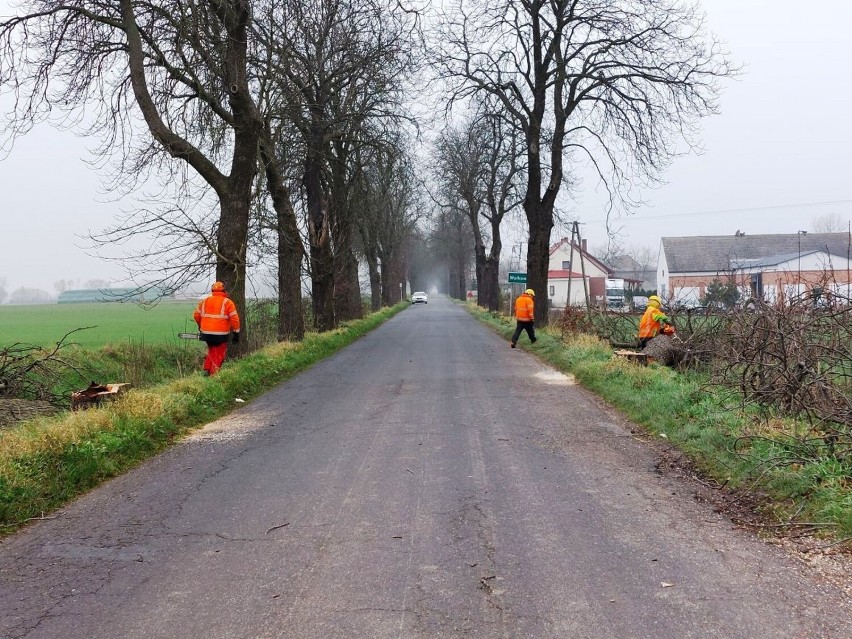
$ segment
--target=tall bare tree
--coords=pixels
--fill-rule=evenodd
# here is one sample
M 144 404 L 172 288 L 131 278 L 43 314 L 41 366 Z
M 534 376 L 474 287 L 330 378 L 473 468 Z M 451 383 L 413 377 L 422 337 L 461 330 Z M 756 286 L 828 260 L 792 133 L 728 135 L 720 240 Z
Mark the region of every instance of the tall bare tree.
M 102 134 L 105 149 L 126 151 L 120 167 L 125 172 L 159 163 L 159 169 L 178 171 L 165 157 L 189 166 L 215 195 L 218 206 L 214 245 L 196 244 L 198 260 L 206 264 L 205 251 L 212 256 L 217 280 L 222 280 L 239 306 L 244 308 L 249 210 L 257 167 L 257 150 L 264 123 L 251 94 L 248 67 L 251 8 L 249 0 L 177 0 L 154 4 L 143 0 L 33 0 L 23 3 L 24 13 L 0 22 L 0 82 L 14 90 L 16 102 L 9 130 L 14 134 L 25 132 L 37 120 L 60 108 L 85 110 L 90 131 Z M 140 113 L 152 140 L 129 152 Z M 165 220 L 154 215 L 154 225 Z
M 371 120 L 400 118 L 401 84 L 411 67 L 414 42 L 411 36 L 414 26 L 408 13 L 395 11 L 396 5 L 382 0 L 286 0 L 282 2 L 264 2 L 262 37 L 276 85 L 270 87 L 270 108 L 280 127 L 292 127 L 298 134 L 298 154 L 305 207 L 314 317 L 319 330 L 331 329 L 337 322 L 335 300 L 344 307 L 343 316 L 351 316 L 357 287 L 357 263 L 352 253 L 352 226 L 349 189 L 356 169 L 349 164 L 356 146 L 364 143 Z
M 422 213 L 419 203 L 419 184 L 415 176 L 415 168 L 411 159 L 404 150 L 403 138 L 399 137 L 393 145 L 365 149 L 362 174 L 357 185 L 357 202 L 358 212 L 356 223 L 369 273 L 371 292 L 371 302 L 374 309 L 381 305 L 391 305 L 401 299 L 401 286 L 406 280 L 406 270 L 412 237 Z
M 671 0 L 459 0 L 444 13 L 432 50 L 439 75 L 450 84 L 452 102 L 482 93 L 497 101 L 526 144 L 525 212 L 529 234 L 527 257 L 528 284 L 536 290 L 546 290 L 550 237 L 554 222 L 554 208 L 566 175 L 565 161 L 573 152 L 587 156 L 615 198 L 636 174 L 652 180 L 671 158 L 680 139 L 690 140 L 695 119 L 715 111 L 718 79 L 734 72 L 721 48 L 706 32 L 697 6 Z M 546 295 L 536 297 L 536 323 L 547 323 Z
M 518 194 L 518 177 L 521 167 L 515 130 L 507 126 L 500 115 L 486 111 L 470 118 L 460 126 L 447 129 L 439 138 L 434 163 L 438 179 L 448 200 L 443 206 L 458 206 L 468 217 L 473 235 L 479 305 L 495 310 L 499 308 L 499 267 L 502 248 L 501 223 L 507 213 L 521 204 Z

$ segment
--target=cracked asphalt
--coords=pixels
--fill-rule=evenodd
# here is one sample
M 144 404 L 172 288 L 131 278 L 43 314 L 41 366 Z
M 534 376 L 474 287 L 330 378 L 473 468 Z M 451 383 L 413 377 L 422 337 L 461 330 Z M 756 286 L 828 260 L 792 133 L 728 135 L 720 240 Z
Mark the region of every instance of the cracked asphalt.
M 698 499 L 689 480 L 656 472 L 656 452 L 631 434 L 630 424 L 563 376 L 498 337 L 447 300 L 434 296 L 428 305 L 415 305 L 351 346 L 128 473 L 0 543 L 0 638 L 421 638 L 433 637 L 636 638 L 773 638 L 852 637 L 849 595 L 782 549 L 762 542 Z

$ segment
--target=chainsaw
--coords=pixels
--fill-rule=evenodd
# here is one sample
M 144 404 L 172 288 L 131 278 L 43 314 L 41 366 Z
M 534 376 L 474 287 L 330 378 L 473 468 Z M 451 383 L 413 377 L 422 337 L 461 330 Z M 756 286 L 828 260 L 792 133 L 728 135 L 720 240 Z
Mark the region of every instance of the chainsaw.
M 200 333 L 179 333 L 178 336 L 180 339 L 189 340 L 199 340 L 200 338 Z

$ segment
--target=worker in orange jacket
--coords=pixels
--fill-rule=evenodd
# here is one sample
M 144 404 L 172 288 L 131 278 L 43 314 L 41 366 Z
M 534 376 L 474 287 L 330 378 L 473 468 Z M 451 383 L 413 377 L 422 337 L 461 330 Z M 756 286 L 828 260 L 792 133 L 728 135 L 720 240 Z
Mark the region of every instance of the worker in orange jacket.
M 515 309 L 516 327 L 511 340 L 511 348 L 515 348 L 522 331 L 526 330 L 531 342 L 535 343 L 537 340 L 534 329 L 534 299 L 535 293 L 533 289 L 527 289 L 524 293 L 515 300 Z
M 661 310 L 662 303 L 660 297 L 653 295 L 648 298 L 648 305 L 640 321 L 638 335 L 640 346 L 643 349 L 649 341 L 658 335 L 665 325 L 670 325 L 669 317 Z
M 235 304 L 226 294 L 224 284 L 218 280 L 211 286 L 211 294 L 201 300 L 193 315 L 200 331 L 200 339 L 207 344 L 208 350 L 203 367 L 206 375 L 213 375 L 221 368 L 226 356 L 229 337 L 233 333 L 232 340 L 235 344 L 239 342 L 240 330 L 240 319 Z

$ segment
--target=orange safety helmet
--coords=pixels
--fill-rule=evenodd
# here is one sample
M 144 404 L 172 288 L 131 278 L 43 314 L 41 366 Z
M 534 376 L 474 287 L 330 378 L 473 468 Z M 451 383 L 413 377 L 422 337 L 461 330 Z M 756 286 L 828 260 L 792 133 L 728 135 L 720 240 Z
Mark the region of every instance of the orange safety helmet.
M 217 281 L 212 285 L 211 290 L 213 292 L 225 291 L 225 287 L 224 283 L 220 281 Z

